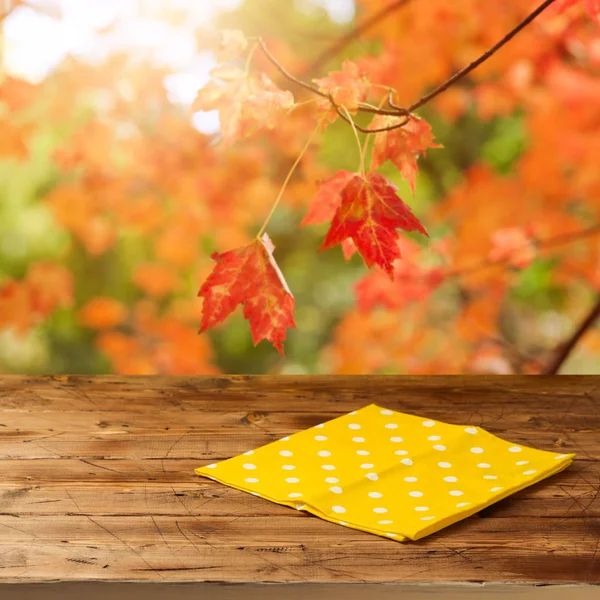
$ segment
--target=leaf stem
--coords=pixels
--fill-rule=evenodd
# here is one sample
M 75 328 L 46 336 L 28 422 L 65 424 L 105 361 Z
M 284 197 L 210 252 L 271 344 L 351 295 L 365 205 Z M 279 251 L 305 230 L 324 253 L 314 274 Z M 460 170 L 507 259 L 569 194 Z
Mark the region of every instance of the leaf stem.
M 286 177 L 270 211 L 265 221 L 257 234 L 256 238 L 260 239 L 271 219 L 278 205 L 281 200 L 289 182 L 295 170 L 311 144 L 324 119 L 321 119 L 307 140 L 304 146 L 289 171 Z
M 345 106 L 340 106 L 341 109 L 345 114 L 350 124 L 351 124 L 358 148 L 360 161 L 360 174 L 364 176 L 365 170 L 365 159 L 364 150 L 359 138 L 357 128 L 348 110 Z

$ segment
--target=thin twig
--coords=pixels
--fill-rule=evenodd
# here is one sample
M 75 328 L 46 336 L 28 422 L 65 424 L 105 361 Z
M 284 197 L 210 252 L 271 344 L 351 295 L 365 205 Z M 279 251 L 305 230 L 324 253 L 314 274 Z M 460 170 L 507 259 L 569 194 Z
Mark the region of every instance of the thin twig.
M 600 225 L 596 225 L 589 228 L 554 237 L 541 240 L 531 240 L 537 249 L 546 249 L 566 244 L 600 234 Z M 456 269 L 447 273 L 445 277 L 449 278 L 458 277 L 471 274 L 487 268 L 506 265 L 511 262 L 511 257 L 500 260 L 496 260 L 486 259 L 474 265 L 460 269 Z M 523 245 L 523 250 L 527 247 Z
M 334 44 L 321 53 L 309 67 L 303 71 L 302 76 L 307 78 L 316 73 L 331 59 L 337 55 L 344 48 L 355 39 L 361 36 L 367 30 L 371 28 L 395 12 L 403 6 L 407 4 L 411 0 L 397 0 L 389 4 L 337 40 Z
M 411 112 L 421 107 L 446 90 L 459 80 L 468 74 L 492 56 L 535 19 L 551 5 L 557 0 L 545 0 L 542 4 L 490 49 L 485 52 L 478 58 L 459 71 L 439 86 L 409 106 L 407 110 Z
M 567 359 L 579 341 L 600 316 L 600 294 L 596 302 L 592 307 L 573 334 L 564 342 L 560 344 L 554 352 L 554 355 L 549 362 L 547 366 L 543 369 L 542 374 L 549 375 L 553 375 L 557 374 L 563 364 Z

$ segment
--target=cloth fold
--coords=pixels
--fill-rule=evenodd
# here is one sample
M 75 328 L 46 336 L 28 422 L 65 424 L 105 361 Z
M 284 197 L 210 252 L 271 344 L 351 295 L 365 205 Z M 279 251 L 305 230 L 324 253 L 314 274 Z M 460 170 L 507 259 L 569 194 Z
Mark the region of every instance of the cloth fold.
M 569 467 L 575 454 L 558 454 L 508 442 L 478 427 L 449 424 L 423 417 L 398 412 L 372 404 L 363 408 L 231 458 L 195 469 L 195 473 L 271 501 L 311 513 L 325 520 L 399 541 L 417 540 L 465 518 L 502 499 Z

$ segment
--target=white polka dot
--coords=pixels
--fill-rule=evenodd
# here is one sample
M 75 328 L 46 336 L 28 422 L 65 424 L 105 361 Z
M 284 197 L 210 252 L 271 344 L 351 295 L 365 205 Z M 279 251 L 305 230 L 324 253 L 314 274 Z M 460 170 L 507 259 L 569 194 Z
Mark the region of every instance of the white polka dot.
M 448 493 L 452 496 L 461 496 L 465 493 L 459 490 L 452 490 Z
M 378 475 L 375 473 L 370 473 L 366 474 L 366 477 L 372 481 L 377 481 L 378 479 Z
M 397 429 L 398 427 L 398 425 L 394 423 L 389 423 L 385 425 L 385 428 L 390 429 Z
M 329 490 L 334 493 L 339 494 L 343 493 L 343 489 L 341 487 L 337 486 L 332 486 L 334 487 L 330 487 Z
M 293 465 L 282 465 L 282 469 L 287 470 L 294 470 L 296 467 Z
M 405 477 L 404 480 L 406 482 L 414 482 L 418 481 L 418 478 L 416 477 Z
M 288 494 L 288 497 L 293 498 L 297 498 L 302 496 L 302 493 L 299 493 L 295 492 L 297 493 L 292 493 Z
M 383 415 L 384 415 L 388 416 L 393 414 L 393 411 L 386 409 L 384 409 L 379 412 Z
M 373 512 L 381 514 L 387 512 L 387 509 L 382 507 L 375 507 L 377 508 L 373 508 Z
M 477 428 L 473 427 L 467 427 L 463 430 L 466 432 L 470 434 L 476 434 L 477 432 Z
M 408 451 L 404 450 L 398 450 L 393 453 L 399 456 L 404 456 L 408 454 Z
M 435 422 L 430 420 L 429 420 L 422 422 L 422 424 L 425 427 L 433 427 L 435 424 Z
M 284 442 L 289 440 L 290 439 L 289 436 L 285 436 L 285 437 L 280 439 L 279 441 L 283 441 Z
M 424 512 L 429 510 L 429 508 L 424 506 L 418 506 L 413 510 L 420 512 Z
M 444 477 L 444 481 L 449 482 L 456 482 L 457 480 L 458 479 L 454 476 L 446 476 L 448 477 Z
M 370 455 L 370 452 L 365 450 L 359 450 L 355 453 L 361 456 L 365 456 Z
M 245 463 L 243 466 L 243 468 L 248 470 L 252 470 L 256 469 L 256 465 L 255 465 L 251 463 Z
M 370 469 L 374 467 L 374 465 L 370 463 L 364 463 L 360 465 L 361 468 L 366 469 Z
M 433 448 L 438 451 L 444 451 L 446 450 L 446 446 L 439 444 L 438 445 L 434 445 Z
M 355 410 L 355 411 L 350 412 L 349 415 L 353 415 L 357 414 L 358 411 Z
M 324 424 L 322 423 L 321 423 L 317 425 L 316 424 L 315 428 L 324 428 Z
M 313 438 L 317 441 L 326 441 L 328 438 L 325 436 L 321 435 L 317 435 Z
M 476 454 L 480 454 L 484 452 L 484 451 L 482 448 L 478 447 L 473 447 L 469 450 L 473 453 Z
M 438 465 L 439 467 L 444 468 L 450 468 L 452 467 L 451 463 L 447 462 L 439 462 Z
M 255 496 L 259 496 L 260 498 L 260 495 L 256 492 L 250 492 L 251 494 Z
M 568 454 L 561 454 L 556 456 L 555 455 L 555 460 L 563 459 L 564 458 L 568 457 Z
M 330 451 L 322 450 L 317 452 L 318 456 L 323 457 L 327 457 L 331 455 L 331 453 Z
M 298 483 L 299 481 L 299 479 L 294 477 L 289 477 L 291 478 L 287 478 L 284 480 L 288 483 Z
M 349 428 L 355 430 L 361 429 L 361 426 L 358 424 L 353 423 L 348 425 Z
M 497 478 L 497 476 L 493 475 L 484 475 L 483 478 L 487 480 L 496 480 Z
M 382 496 L 383 495 L 379 492 L 369 492 L 368 495 L 369 497 L 374 498 L 381 498 Z
M 335 466 L 333 465 L 322 465 L 322 467 L 321 468 L 325 470 L 335 470 Z
M 513 446 L 509 448 L 508 451 L 514 453 L 521 452 L 522 450 L 522 448 L 517 446 Z
M 399 437 L 395 436 L 390 438 L 390 441 L 394 443 L 400 443 L 404 441 L 402 437 Z
M 430 441 L 437 441 L 441 439 L 441 437 L 437 435 L 433 435 L 426 438 Z
M 478 462 L 477 467 L 482 468 L 490 468 L 491 466 L 490 464 L 486 463 L 479 463 Z
M 423 495 L 423 493 L 419 491 L 411 491 L 410 493 L 409 491 L 409 496 L 414 497 L 422 497 Z
M 489 491 L 493 492 L 497 492 L 503 489 L 503 487 L 494 487 Z
M 303 510 L 306 506 L 305 504 L 301 504 L 298 503 L 294 505 L 297 510 Z
M 393 524 L 393 521 L 391 520 L 381 520 L 383 521 L 379 521 L 378 524 L 385 525 Z
M 328 483 L 338 483 L 339 481 L 339 479 L 334 477 L 328 477 L 324 480 Z
M 290 451 L 286 450 L 283 450 L 279 452 L 280 455 L 286 457 L 292 456 L 294 454 Z
M 533 474 L 537 472 L 536 470 L 529 470 L 522 473 L 525 475 L 529 475 Z
M 206 468 L 210 468 L 210 469 L 218 467 L 217 466 L 217 464 L 215 463 L 207 465 L 206 464 Z
M 456 505 L 457 508 L 461 508 L 467 506 L 471 504 L 470 502 L 461 502 Z
M 249 483 L 258 483 L 259 481 L 259 479 L 255 478 L 246 478 L 245 481 Z
M 337 506 L 332 506 L 332 510 L 337 513 L 345 513 L 346 511 L 346 509 L 344 507 L 336 505 Z
M 529 463 L 529 461 L 525 460 L 521 460 L 523 461 L 518 461 L 517 460 L 516 465 L 521 466 Z
M 433 516 L 428 516 L 426 517 L 421 517 L 420 520 L 426 521 L 435 519 L 435 517 Z
M 246 456 L 254 454 L 254 451 L 253 450 L 249 450 L 249 451 L 243 453 L 243 455 L 247 455 Z
M 353 436 L 352 441 L 357 443 L 361 443 L 365 441 L 365 438 L 361 437 L 354 437 Z
M 399 461 L 403 464 L 408 466 L 412 466 L 413 464 L 413 462 L 410 458 L 406 458 Z
M 342 520 L 338 521 L 339 524 L 345 526 L 349 525 L 346 523 L 348 522 L 340 521 Z
M 386 532 L 385 535 L 389 537 L 396 537 L 399 535 L 395 533 Z

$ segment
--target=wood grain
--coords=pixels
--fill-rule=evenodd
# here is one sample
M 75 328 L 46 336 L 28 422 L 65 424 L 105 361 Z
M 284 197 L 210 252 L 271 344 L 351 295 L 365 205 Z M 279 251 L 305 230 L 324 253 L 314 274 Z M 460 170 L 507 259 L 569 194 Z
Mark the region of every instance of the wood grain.
M 600 380 L 593 377 L 251 377 L 32 377 L 0 376 L 0 582 L 91 581 L 314 583 L 488 582 L 600 584 Z M 569 469 L 492 506 L 477 515 L 422 540 L 403 544 L 345 528 L 195 476 L 194 467 L 232 456 L 372 403 L 448 422 L 480 426 L 508 440 L 548 450 L 577 453 L 577 459 Z

